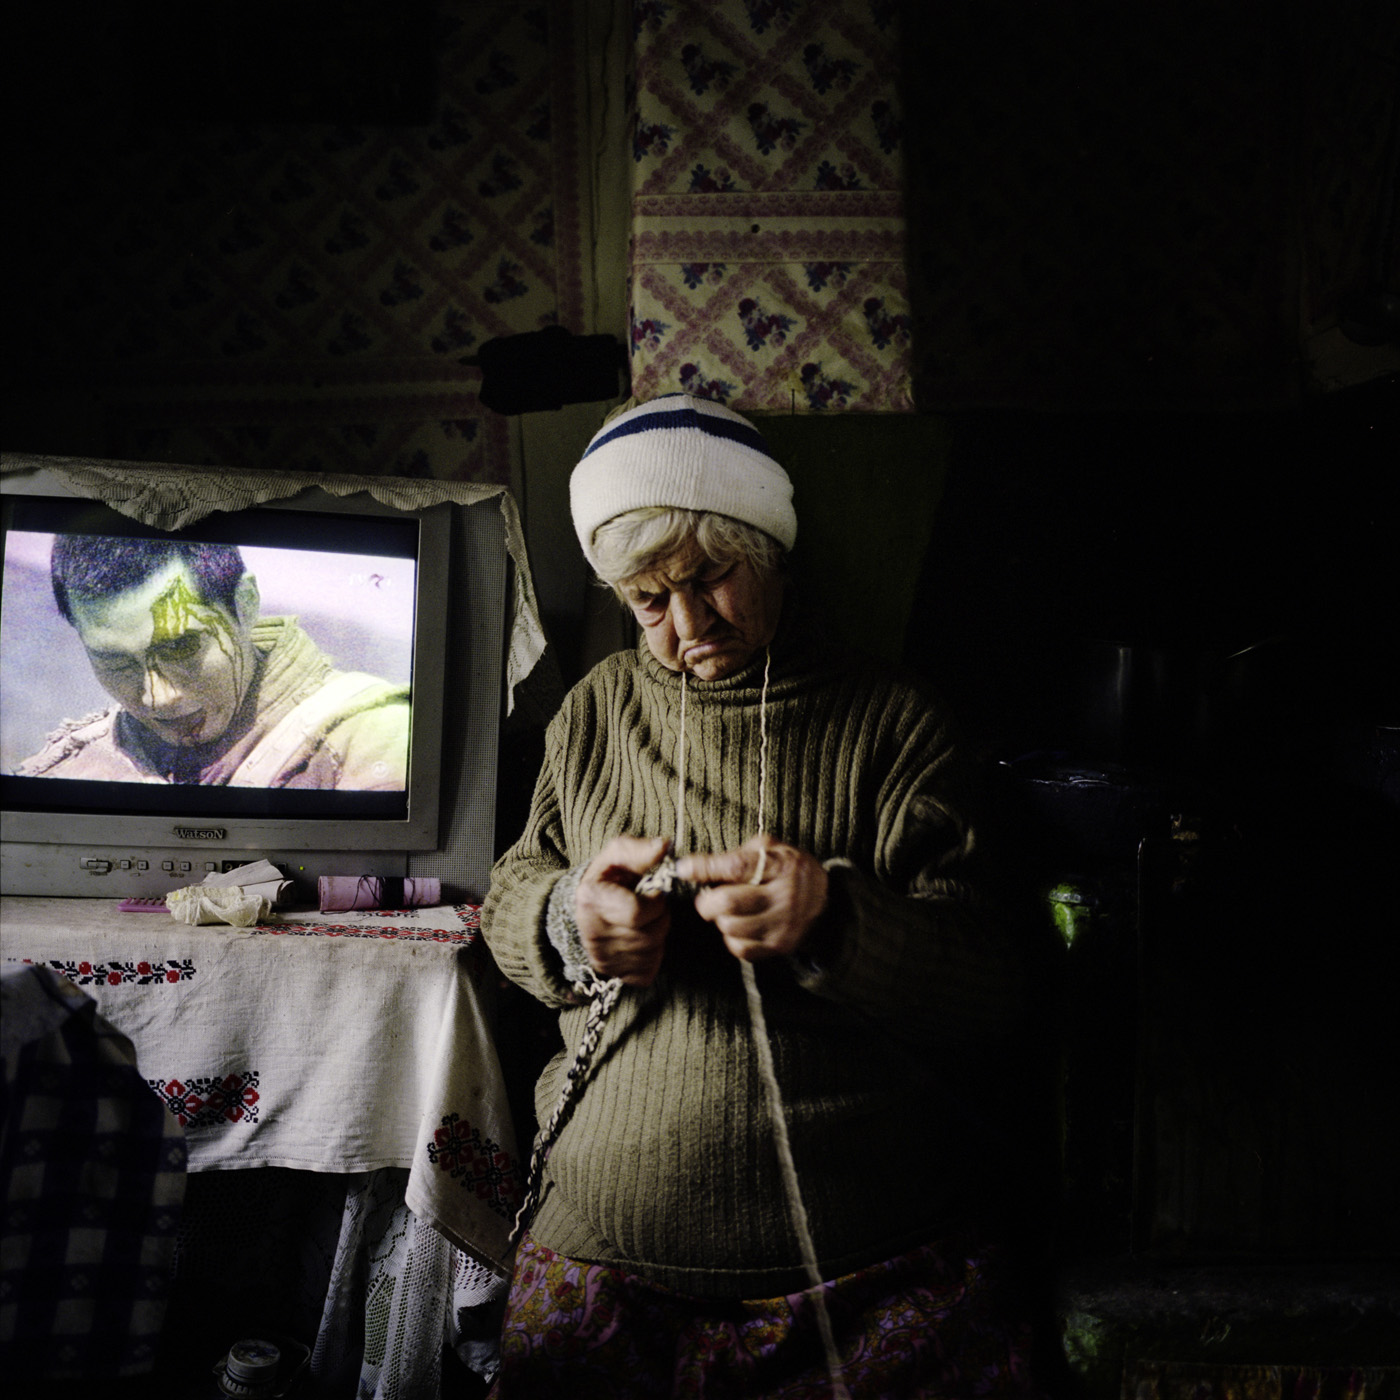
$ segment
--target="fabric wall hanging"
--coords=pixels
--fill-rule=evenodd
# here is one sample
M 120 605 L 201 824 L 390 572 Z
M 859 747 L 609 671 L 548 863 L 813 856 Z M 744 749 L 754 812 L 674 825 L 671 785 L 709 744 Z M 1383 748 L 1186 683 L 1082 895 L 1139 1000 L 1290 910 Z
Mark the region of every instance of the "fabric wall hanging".
M 638 0 L 634 8 L 636 93 L 631 250 L 632 390 L 639 399 L 681 389 L 749 410 L 908 411 L 909 317 L 904 274 L 898 74 L 898 4 L 889 0 Z

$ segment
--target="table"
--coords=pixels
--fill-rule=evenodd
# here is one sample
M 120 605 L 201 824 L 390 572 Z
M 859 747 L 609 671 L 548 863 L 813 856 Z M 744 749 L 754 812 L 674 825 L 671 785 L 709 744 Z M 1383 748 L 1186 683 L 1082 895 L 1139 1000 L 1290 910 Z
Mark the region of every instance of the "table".
M 270 1166 L 341 1175 L 407 1170 L 401 1207 L 464 1255 L 452 1263 L 457 1307 L 466 1293 L 481 1301 L 500 1293 L 509 1275 L 509 1234 L 524 1182 L 506 1092 L 491 1031 L 493 968 L 479 933 L 479 908 L 468 905 L 401 911 L 279 914 L 249 928 L 182 925 L 165 913 L 123 913 L 113 900 L 0 898 L 0 959 L 49 966 L 94 997 L 101 1015 L 133 1041 L 141 1074 L 185 1128 L 189 1171 L 198 1173 Z M 337 1263 L 332 1276 L 356 1274 Z

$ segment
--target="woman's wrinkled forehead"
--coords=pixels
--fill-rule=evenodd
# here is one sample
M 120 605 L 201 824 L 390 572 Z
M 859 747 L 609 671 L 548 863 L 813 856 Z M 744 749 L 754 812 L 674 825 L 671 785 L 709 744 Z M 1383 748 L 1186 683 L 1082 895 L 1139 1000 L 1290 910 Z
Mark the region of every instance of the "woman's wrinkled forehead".
M 737 561 L 733 558 L 713 558 L 693 537 L 674 549 L 658 555 L 620 583 L 624 589 L 631 587 L 649 587 L 659 583 L 668 589 L 691 583 L 705 581 L 717 572 L 727 569 Z

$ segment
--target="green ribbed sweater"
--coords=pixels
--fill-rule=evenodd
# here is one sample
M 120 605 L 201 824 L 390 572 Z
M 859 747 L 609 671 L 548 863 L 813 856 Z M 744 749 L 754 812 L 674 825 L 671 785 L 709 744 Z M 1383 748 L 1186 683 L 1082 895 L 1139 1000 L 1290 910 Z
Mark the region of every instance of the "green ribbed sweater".
M 965 1185 L 954 1112 L 962 1064 L 1009 1033 L 1019 1017 L 1024 987 L 1020 960 L 978 884 L 976 839 L 963 801 L 964 776 L 936 701 L 886 672 L 829 655 L 785 626 L 774 643 L 768 698 L 768 831 L 818 856 L 830 873 L 830 902 L 820 927 L 821 966 L 802 956 L 759 963 L 758 974 L 796 1165 L 824 1278 L 912 1249 L 959 1218 Z M 608 1262 L 690 1294 L 761 1299 L 807 1286 L 787 1210 L 738 967 L 713 928 L 684 906 L 674 915 L 661 975 L 649 989 L 626 988 L 606 1026 L 591 1074 L 548 1158 L 545 1193 L 530 1229 L 537 1242 L 571 1258 Z M 659 666 L 643 645 L 607 658 L 570 692 L 547 732 L 546 751 L 526 831 L 496 865 L 484 911 L 483 930 L 501 971 L 559 1012 L 565 1051 L 548 1065 L 535 1091 L 539 1121 L 547 1120 L 586 1019 L 544 928 L 550 891 L 563 872 L 588 862 L 611 836 L 674 834 L 681 677 Z M 722 851 L 758 832 L 761 658 L 721 682 L 688 682 L 685 811 L 688 849 Z

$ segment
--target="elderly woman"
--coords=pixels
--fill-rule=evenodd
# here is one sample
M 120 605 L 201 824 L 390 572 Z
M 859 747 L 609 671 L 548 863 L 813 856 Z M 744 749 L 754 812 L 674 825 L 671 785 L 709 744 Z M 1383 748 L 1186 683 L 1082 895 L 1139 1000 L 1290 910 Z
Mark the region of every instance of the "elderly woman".
M 501 970 L 558 1012 L 566 1050 L 544 1070 L 536 1095 L 541 1124 L 557 1116 L 533 1215 L 519 1247 L 503 1335 L 498 1400 L 595 1396 L 1031 1396 L 1023 1332 L 1001 1319 L 988 1260 L 973 1230 L 963 1070 L 1006 1038 L 1021 1016 L 1024 975 L 1016 947 L 987 907 L 949 729 L 935 701 L 916 687 L 823 641 L 800 612 L 784 560 L 797 535 L 790 482 L 748 420 L 715 403 L 675 394 L 625 410 L 595 435 L 570 482 L 573 518 L 586 557 L 641 624 L 638 649 L 609 656 L 570 692 L 553 721 L 526 831 L 495 867 L 483 928 Z M 669 894 L 643 879 L 669 852 L 678 858 Z M 620 992 L 599 1034 L 595 996 Z

